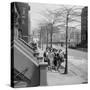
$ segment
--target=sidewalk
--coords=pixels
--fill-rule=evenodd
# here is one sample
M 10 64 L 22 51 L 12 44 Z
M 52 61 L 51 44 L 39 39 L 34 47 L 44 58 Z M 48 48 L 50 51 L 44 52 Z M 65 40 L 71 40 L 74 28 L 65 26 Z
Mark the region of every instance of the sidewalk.
M 86 67 L 81 68 L 79 68 L 83 65 L 79 63 L 78 64 L 74 62 L 73 65 L 69 60 L 68 65 L 68 74 L 63 74 L 59 72 L 52 71 L 51 73 L 51 71 L 47 71 L 47 82 L 49 86 L 51 86 L 55 85 L 53 86 L 58 85 L 66 85 L 77 84 L 81 84 L 89 82 L 88 81 L 88 73 L 85 72 L 88 72 L 83 69 L 84 68 Z
M 47 85 L 51 86 L 60 85 L 66 85 L 77 84 L 81 84 L 89 82 L 88 81 L 88 79 L 87 74 L 85 70 L 86 70 L 88 69 L 84 66 L 87 66 L 86 63 L 87 65 L 86 60 L 83 60 L 83 63 L 82 60 L 75 60 L 77 59 L 73 60 L 75 59 L 71 57 L 67 57 L 69 58 L 68 65 L 68 74 L 62 74 L 59 72 L 52 71 L 51 73 L 51 71 L 47 71 Z M 44 56 L 43 55 L 44 50 L 40 49 L 38 49 L 40 53 L 40 56 Z M 83 69 L 82 67 L 83 65 Z
M 56 72 L 52 72 L 48 71 L 47 74 L 47 83 L 49 86 L 62 85 L 66 85 L 77 84 L 81 84 L 85 82 L 85 80 L 79 76 L 78 76 L 73 73 L 69 71 L 68 74 L 63 74 Z

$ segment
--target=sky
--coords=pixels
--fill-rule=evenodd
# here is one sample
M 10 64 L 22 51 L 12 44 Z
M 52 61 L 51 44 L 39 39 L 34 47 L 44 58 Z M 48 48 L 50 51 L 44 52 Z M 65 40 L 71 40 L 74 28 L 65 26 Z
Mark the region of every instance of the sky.
M 44 19 L 43 15 L 42 17 L 43 12 L 47 10 L 47 9 L 52 10 L 58 9 L 58 8 L 62 7 L 63 5 L 57 4 L 49 4 L 35 3 L 29 3 L 29 4 L 31 8 L 30 12 L 31 26 L 31 32 L 36 29 L 38 28 L 38 24 L 40 23 L 42 19 Z M 79 24 L 74 22 L 70 24 L 71 26 Z M 70 5 L 65 6 L 67 5 L 65 5 L 63 6 L 67 7 L 73 7 Z M 78 17 L 80 18 L 76 18 L 79 20 L 81 20 L 81 17 Z M 82 8 L 82 6 L 78 6 L 76 7 Z M 79 29 L 82 27 L 79 25 L 78 28 Z M 80 11 L 81 13 L 81 10 Z

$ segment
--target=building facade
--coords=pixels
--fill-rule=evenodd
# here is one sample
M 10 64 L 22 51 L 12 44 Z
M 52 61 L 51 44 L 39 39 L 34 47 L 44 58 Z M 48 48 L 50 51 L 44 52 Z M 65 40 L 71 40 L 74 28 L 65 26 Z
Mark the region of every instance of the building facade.
M 84 7 L 82 10 L 81 17 L 81 45 L 83 48 L 87 48 L 88 46 L 88 7 Z
M 14 9 L 17 17 L 15 17 L 16 19 L 15 20 L 18 25 L 18 33 L 19 37 L 23 39 L 25 42 L 29 42 L 30 29 L 29 25 L 30 27 L 29 23 L 30 25 L 30 21 L 29 18 L 30 20 L 29 16 L 30 18 L 29 13 L 30 7 L 28 3 L 14 2 Z

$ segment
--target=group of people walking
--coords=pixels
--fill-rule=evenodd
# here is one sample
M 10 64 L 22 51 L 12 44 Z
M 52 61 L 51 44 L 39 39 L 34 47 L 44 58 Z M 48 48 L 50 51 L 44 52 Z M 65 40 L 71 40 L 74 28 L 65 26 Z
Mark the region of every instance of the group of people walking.
M 46 48 L 46 50 L 43 55 L 44 59 L 44 62 L 48 62 L 48 70 L 53 70 L 58 71 L 60 69 L 61 65 L 65 60 L 65 52 L 64 52 L 60 49 L 58 50 L 54 48 Z

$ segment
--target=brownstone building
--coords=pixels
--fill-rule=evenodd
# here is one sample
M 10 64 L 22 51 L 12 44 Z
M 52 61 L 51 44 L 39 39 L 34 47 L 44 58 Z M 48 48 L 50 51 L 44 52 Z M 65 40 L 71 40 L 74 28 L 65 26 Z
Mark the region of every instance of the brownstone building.
M 88 7 L 84 7 L 82 10 L 81 17 L 81 45 L 83 48 L 87 48 L 88 46 Z
M 29 42 L 30 29 L 29 31 L 30 27 L 29 29 L 30 19 L 29 21 L 30 17 L 29 19 L 29 13 L 30 7 L 28 3 L 16 2 L 13 3 L 14 8 L 13 12 L 14 10 L 14 16 L 13 14 L 14 18 L 14 26 L 15 28 L 15 24 L 18 28 L 18 36 L 24 40 L 24 41 Z M 14 30 L 15 32 L 15 29 Z

